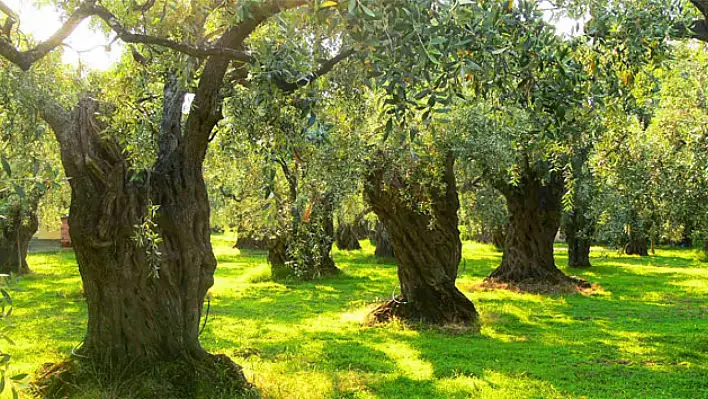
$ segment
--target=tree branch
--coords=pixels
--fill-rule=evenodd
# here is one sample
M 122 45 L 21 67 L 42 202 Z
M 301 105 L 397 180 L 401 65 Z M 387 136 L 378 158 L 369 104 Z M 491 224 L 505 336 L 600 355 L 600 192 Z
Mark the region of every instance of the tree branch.
M 222 99 L 219 92 L 224 83 L 224 77 L 230 63 L 228 58 L 218 57 L 210 57 L 205 66 L 197 88 L 185 129 L 184 152 L 188 162 L 193 163 L 192 167 L 200 167 L 206 154 L 206 149 L 214 127 L 222 117 L 221 112 Z M 291 9 L 308 4 L 310 0 L 272 0 L 256 4 L 244 14 L 251 16 L 239 24 L 230 28 L 216 42 L 217 47 L 239 50 L 243 48 L 243 42 L 259 25 L 271 17 L 285 10 Z M 248 73 L 242 66 L 239 71 L 244 77 Z
M 29 69 L 33 63 L 40 59 L 60 45 L 76 28 L 83 20 L 92 15 L 93 2 L 89 1 L 82 4 L 56 32 L 48 39 L 42 42 L 32 49 L 22 52 L 16 49 L 9 39 L 4 38 L 0 38 L 0 54 L 5 58 L 25 71 Z M 7 6 L 3 4 L 2 12 L 8 13 L 4 10 Z
M 105 21 L 118 36 L 123 41 L 127 43 L 155 45 L 172 49 L 185 54 L 200 58 L 211 56 L 219 56 L 246 63 L 252 61 L 252 57 L 243 52 L 224 47 L 199 47 L 177 42 L 167 39 L 141 34 L 136 34 L 129 31 L 120 23 L 114 14 L 104 7 L 98 5 L 93 7 L 93 14 Z
M 339 63 L 355 53 L 355 52 L 352 48 L 347 50 L 343 51 L 333 58 L 323 63 L 320 68 L 308 74 L 304 77 L 295 82 L 288 82 L 279 77 L 275 79 L 275 83 L 283 92 L 291 92 L 299 88 L 306 86 L 320 77 L 328 73 Z
M 37 61 L 62 44 L 65 39 L 75 30 L 82 21 L 91 16 L 97 16 L 107 23 L 120 39 L 127 43 L 155 45 L 172 49 L 199 58 L 217 56 L 246 63 L 252 61 L 252 57 L 246 53 L 227 47 L 204 47 L 194 46 L 159 37 L 132 33 L 121 24 L 113 13 L 104 7 L 94 4 L 95 0 L 90 0 L 82 3 L 79 7 L 59 29 L 48 39 L 28 51 L 18 51 L 8 38 L 0 37 L 0 55 L 19 67 L 26 71 Z M 15 14 L 0 0 L 0 10 L 12 19 Z

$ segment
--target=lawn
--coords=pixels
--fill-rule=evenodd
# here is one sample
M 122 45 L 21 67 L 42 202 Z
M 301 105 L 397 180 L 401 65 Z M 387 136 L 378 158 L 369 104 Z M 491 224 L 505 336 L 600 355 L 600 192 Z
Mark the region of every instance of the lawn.
M 364 315 L 376 302 L 390 297 L 397 284 L 395 265 L 380 263 L 373 255 L 373 248 L 365 242 L 363 251 L 335 253 L 335 260 L 345 274 L 311 283 L 285 284 L 270 281 L 264 253 L 233 250 L 228 236 L 220 235 L 212 239 L 219 262 L 212 294 L 210 317 L 202 336 L 203 345 L 210 351 L 226 353 L 244 367 L 247 376 L 265 398 L 621 398 L 708 398 L 708 264 L 699 262 L 696 251 L 664 249 L 647 258 L 623 256 L 606 249 L 594 248 L 591 271 L 567 271 L 598 284 L 602 288 L 592 295 L 540 295 L 478 290 L 476 286 L 500 261 L 501 254 L 483 244 L 465 243 L 458 285 L 473 300 L 482 316 L 481 333 L 433 329 L 413 329 L 397 323 L 374 327 L 363 326 Z M 43 363 L 64 359 L 83 338 L 86 314 L 77 267 L 72 252 L 33 254 L 29 260 L 34 272 L 13 286 L 15 305 L 11 335 L 17 344 L 7 349 L 13 354 L 13 371 L 32 373 Z M 564 248 L 557 248 L 557 261 L 564 269 L 566 261 Z

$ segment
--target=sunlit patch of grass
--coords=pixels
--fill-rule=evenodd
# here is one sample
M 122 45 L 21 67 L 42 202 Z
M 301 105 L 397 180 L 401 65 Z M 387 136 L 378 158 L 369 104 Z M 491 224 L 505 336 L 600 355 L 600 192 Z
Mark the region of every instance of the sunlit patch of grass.
M 371 244 L 362 241 L 363 251 L 334 251 L 335 259 L 343 274 L 310 283 L 271 282 L 264 251 L 234 250 L 232 235 L 214 235 L 213 244 L 219 264 L 210 294 L 209 320 L 200 339 L 207 350 L 226 354 L 239 363 L 264 398 L 292 399 L 345 398 L 491 398 L 708 398 L 708 263 L 699 262 L 695 251 L 660 248 L 656 255 L 643 258 L 621 255 L 615 250 L 593 247 L 591 258 L 594 268 L 566 270 L 567 252 L 560 250 L 555 254 L 560 269 L 602 286 L 602 292 L 594 295 L 542 295 L 499 290 L 474 289 L 500 263 L 502 254 L 489 245 L 466 242 L 457 285 L 475 304 L 481 315 L 481 332 L 424 328 L 393 322 L 370 327 L 363 324 L 369 309 L 399 291 L 395 264 L 375 258 Z M 75 260 L 70 251 L 30 255 L 30 263 L 36 274 L 23 278 L 12 288 L 16 306 L 11 334 L 17 345 L 6 348 L 13 355 L 12 372 L 34 372 L 42 363 L 65 359 L 84 336 L 86 310 Z M 110 387 L 96 387 L 83 397 L 106 397 Z

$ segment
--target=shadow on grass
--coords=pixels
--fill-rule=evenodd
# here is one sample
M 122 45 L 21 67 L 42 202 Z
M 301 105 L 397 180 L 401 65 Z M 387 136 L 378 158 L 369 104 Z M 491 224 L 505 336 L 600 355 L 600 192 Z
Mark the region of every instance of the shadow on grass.
M 214 247 L 219 260 L 209 322 L 200 340 L 209 351 L 225 353 L 237 359 L 267 398 L 524 398 L 689 398 L 708 397 L 708 336 L 708 268 L 682 256 L 684 252 L 671 251 L 648 260 L 624 256 L 593 257 L 593 269 L 566 271 L 601 285 L 605 291 L 597 295 L 544 296 L 503 291 L 466 291 L 483 316 L 482 333 L 456 335 L 437 329 L 412 329 L 395 323 L 365 328 L 360 321 L 377 299 L 388 298 L 397 287 L 396 266 L 390 263 L 379 263 L 365 242 L 363 251 L 335 252 L 335 260 L 345 273 L 309 283 L 278 283 L 269 280 L 264 251 L 233 251 L 225 241 Z M 18 293 L 18 330 L 32 329 L 30 339 L 65 348 L 81 340 L 86 314 L 80 297 L 80 283 L 74 260 L 62 253 L 34 259 L 60 264 L 37 267 L 38 273 L 20 281 Z M 484 245 L 466 243 L 460 279 L 462 288 L 484 278 L 501 261 L 501 254 Z M 18 356 L 30 356 L 36 342 L 26 342 Z M 556 253 L 558 265 L 564 269 L 567 253 Z

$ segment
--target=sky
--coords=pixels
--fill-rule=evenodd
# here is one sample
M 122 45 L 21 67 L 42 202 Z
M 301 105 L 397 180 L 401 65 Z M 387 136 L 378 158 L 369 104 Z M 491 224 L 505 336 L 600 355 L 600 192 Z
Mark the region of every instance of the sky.
M 120 41 L 114 42 L 108 52 L 106 48 L 111 39 L 106 37 L 103 33 L 92 31 L 89 27 L 89 20 L 85 20 L 65 42 L 68 46 L 63 48 L 63 59 L 65 63 L 76 65 L 80 62 L 82 67 L 100 70 L 105 70 L 109 68 L 120 59 L 122 48 Z M 26 34 L 32 34 L 36 40 L 44 40 L 51 36 L 61 25 L 60 16 L 53 7 L 44 7 L 38 10 L 34 5 L 32 0 L 4 0 L 6 4 L 18 14 L 20 19 L 19 29 Z M 577 21 L 566 18 L 561 18 L 553 21 L 560 34 L 570 35 Z M 552 20 L 551 13 L 546 13 L 547 19 Z
M 122 46 L 118 41 L 111 46 L 111 51 L 106 51 L 106 45 L 111 41 L 104 34 L 93 31 L 89 28 L 89 20 L 85 20 L 65 42 L 70 46 L 63 49 L 63 59 L 65 63 L 77 65 L 80 61 L 82 66 L 99 70 L 106 70 L 120 59 Z M 19 29 L 26 34 L 32 34 L 36 40 L 44 40 L 50 37 L 61 25 L 60 16 L 53 7 L 44 7 L 40 9 L 34 8 L 32 0 L 2 0 L 18 14 L 20 20 Z

